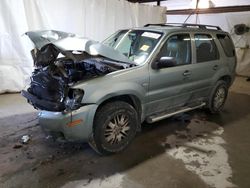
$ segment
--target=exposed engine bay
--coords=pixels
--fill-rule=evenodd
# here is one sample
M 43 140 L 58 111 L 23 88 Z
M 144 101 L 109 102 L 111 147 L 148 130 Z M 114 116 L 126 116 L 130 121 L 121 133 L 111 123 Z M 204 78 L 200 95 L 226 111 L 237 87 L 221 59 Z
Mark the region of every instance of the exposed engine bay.
M 33 105 L 37 109 L 51 111 L 55 111 L 74 110 L 82 106 L 82 99 L 84 94 L 83 90 L 70 88 L 77 82 L 79 82 L 105 75 L 111 72 L 135 66 L 133 63 L 119 61 L 119 58 L 113 58 L 105 57 L 103 53 L 98 53 L 98 48 L 94 48 L 95 55 L 91 55 L 89 50 L 64 50 L 64 47 L 53 43 L 53 39 L 50 43 L 47 38 L 45 45 L 41 47 L 36 46 L 31 52 L 34 62 L 35 69 L 34 70 L 31 77 L 31 82 L 27 91 L 23 90 L 22 95 L 27 98 L 29 103 Z M 29 36 L 34 43 L 34 36 Z M 110 49 L 103 47 L 105 52 Z M 112 48 L 109 53 L 114 53 Z M 39 37 L 40 42 L 39 45 L 41 45 L 41 41 Z M 60 40 L 66 39 L 64 37 Z

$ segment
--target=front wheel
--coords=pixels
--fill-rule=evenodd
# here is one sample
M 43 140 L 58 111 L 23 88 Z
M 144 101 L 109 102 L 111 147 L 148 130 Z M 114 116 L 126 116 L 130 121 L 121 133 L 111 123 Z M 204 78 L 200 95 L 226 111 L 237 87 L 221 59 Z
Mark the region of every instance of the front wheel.
M 131 142 L 135 136 L 139 122 L 137 113 L 133 107 L 129 104 L 125 102 L 121 101 L 115 101 L 117 102 L 108 103 L 98 109 L 94 120 L 93 133 L 92 137 L 89 142 L 93 149 L 95 149 L 98 153 L 106 155 L 109 154 L 116 153 L 125 149 Z
M 221 80 L 219 80 L 216 84 L 213 90 L 212 91 L 209 101 L 208 107 L 211 113 L 219 113 L 223 108 L 227 97 L 228 91 L 228 86 L 225 81 Z

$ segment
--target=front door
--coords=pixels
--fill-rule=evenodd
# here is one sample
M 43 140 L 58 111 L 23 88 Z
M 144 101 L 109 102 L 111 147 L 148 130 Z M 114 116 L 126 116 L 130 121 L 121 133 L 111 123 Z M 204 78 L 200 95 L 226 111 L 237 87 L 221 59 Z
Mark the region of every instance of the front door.
M 172 34 L 166 41 L 163 45 L 159 53 L 155 59 L 156 62 L 162 57 L 167 57 L 173 59 L 176 63 L 174 66 L 160 69 L 153 69 L 150 65 L 149 70 L 150 78 L 148 98 L 148 102 L 146 108 L 146 114 L 149 115 L 175 107 L 179 105 L 184 105 L 188 100 L 190 96 L 190 80 L 192 76 L 190 69 L 192 67 L 191 46 L 191 39 L 189 34 Z

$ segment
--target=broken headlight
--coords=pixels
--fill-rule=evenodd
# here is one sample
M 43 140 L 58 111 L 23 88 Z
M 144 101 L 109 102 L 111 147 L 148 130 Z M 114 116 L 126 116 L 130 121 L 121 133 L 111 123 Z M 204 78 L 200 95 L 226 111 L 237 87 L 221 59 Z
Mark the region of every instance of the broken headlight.
M 75 110 L 81 107 L 82 105 L 82 99 L 84 95 L 84 91 L 80 89 L 69 89 L 68 95 L 65 100 L 65 104 L 66 110 Z

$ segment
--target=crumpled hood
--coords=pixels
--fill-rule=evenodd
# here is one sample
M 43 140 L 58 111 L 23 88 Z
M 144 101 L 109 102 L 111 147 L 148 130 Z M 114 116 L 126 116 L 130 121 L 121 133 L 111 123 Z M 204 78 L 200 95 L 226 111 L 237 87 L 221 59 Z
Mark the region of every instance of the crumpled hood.
M 99 55 L 113 60 L 130 63 L 131 64 L 135 64 L 134 62 L 128 59 L 128 58 L 118 51 L 97 41 L 87 39 L 87 38 L 80 37 L 74 34 L 60 31 L 52 30 L 43 30 L 39 31 L 30 31 L 25 33 L 30 39 L 34 44 L 36 48 L 40 50 L 42 47 L 48 44 L 52 44 L 58 48 L 63 51 L 82 51 L 86 52 L 91 55 L 95 56 Z

